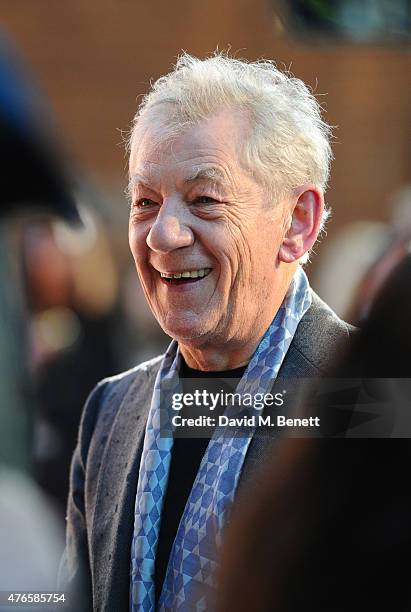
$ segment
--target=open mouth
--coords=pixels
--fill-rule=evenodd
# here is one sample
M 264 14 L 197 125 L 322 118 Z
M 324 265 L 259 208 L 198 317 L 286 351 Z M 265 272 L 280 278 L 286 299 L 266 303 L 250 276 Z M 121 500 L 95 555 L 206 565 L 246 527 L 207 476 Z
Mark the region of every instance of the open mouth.
M 204 278 L 211 272 L 212 268 L 205 268 L 192 271 L 184 271 L 180 273 L 159 273 L 162 281 L 168 285 L 176 285 L 193 283 L 201 281 Z

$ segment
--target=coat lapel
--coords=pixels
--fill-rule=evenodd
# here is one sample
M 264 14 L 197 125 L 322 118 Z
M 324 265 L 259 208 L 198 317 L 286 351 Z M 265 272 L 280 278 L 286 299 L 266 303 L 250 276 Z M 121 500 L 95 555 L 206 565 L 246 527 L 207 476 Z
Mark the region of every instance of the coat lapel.
M 150 407 L 153 388 L 157 367 L 154 371 L 141 373 L 131 385 L 120 406 L 108 437 L 106 451 L 103 457 L 96 497 L 96 509 L 91 537 L 90 549 L 93 555 L 91 562 L 93 572 L 94 610 L 125 611 L 129 609 L 129 596 L 130 552 L 134 520 L 134 509 L 140 463 L 144 439 L 145 428 Z

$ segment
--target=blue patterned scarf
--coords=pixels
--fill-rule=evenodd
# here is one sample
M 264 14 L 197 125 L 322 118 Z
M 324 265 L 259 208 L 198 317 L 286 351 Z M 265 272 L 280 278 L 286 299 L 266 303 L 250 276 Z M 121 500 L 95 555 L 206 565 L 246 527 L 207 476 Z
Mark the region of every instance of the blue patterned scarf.
M 252 435 L 236 436 L 232 429 L 216 427 L 207 447 L 182 516 L 170 556 L 159 604 L 160 611 L 212 610 L 215 597 L 215 576 L 218 565 L 222 534 L 235 494 L 244 461 Z M 162 509 L 167 486 L 173 442 L 171 420 L 171 394 L 183 390 L 178 376 L 182 356 L 174 340 L 166 352 L 156 379 L 145 435 L 136 496 L 134 529 L 131 552 L 130 612 L 155 611 L 155 557 L 158 541 Z M 258 346 L 236 390 L 237 393 L 267 393 L 279 371 L 300 320 L 311 305 L 312 298 L 307 278 L 303 270 L 299 268 L 273 321 Z M 233 406 L 227 407 L 226 414 L 232 413 Z

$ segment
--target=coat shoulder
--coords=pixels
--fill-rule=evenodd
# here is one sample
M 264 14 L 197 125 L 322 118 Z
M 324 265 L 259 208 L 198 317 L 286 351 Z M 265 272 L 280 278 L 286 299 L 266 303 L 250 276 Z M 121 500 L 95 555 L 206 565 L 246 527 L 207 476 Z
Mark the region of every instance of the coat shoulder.
M 282 372 L 282 375 L 293 376 L 310 376 L 323 375 L 330 371 L 337 357 L 341 356 L 349 347 L 357 329 L 341 319 L 316 293 L 312 291 L 312 304 L 301 320 L 299 324 L 290 348 L 290 357 L 287 361 L 287 372 Z
M 107 394 L 112 398 L 117 395 L 123 397 L 127 392 L 131 385 L 143 385 L 155 377 L 160 367 L 163 355 L 159 355 L 119 374 L 108 377 L 99 382 L 96 388 L 100 387 L 104 387 Z
M 93 433 L 97 430 L 102 433 L 110 427 L 120 407 L 125 399 L 136 400 L 136 405 L 139 406 L 139 399 L 152 394 L 155 378 L 160 367 L 164 355 L 160 355 L 121 373 L 101 380 L 94 388 L 90 394 L 84 408 L 80 426 L 80 440 L 82 448 L 87 448 Z

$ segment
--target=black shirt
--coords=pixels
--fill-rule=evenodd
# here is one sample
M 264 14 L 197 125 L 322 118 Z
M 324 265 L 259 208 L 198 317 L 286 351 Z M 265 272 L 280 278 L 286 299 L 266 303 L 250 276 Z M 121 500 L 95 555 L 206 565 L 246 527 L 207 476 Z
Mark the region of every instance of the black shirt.
M 210 436 L 202 438 L 176 437 L 173 444 L 168 484 L 164 501 L 155 564 L 156 606 L 159 601 L 171 550 L 184 509 L 210 438 Z M 198 388 L 198 379 L 215 379 L 218 386 L 218 379 L 229 378 L 236 378 L 241 379 L 247 366 L 221 372 L 206 372 L 193 369 L 187 366 L 183 360 L 180 376 L 184 393 L 191 393 Z M 184 408 L 181 415 L 184 416 Z

